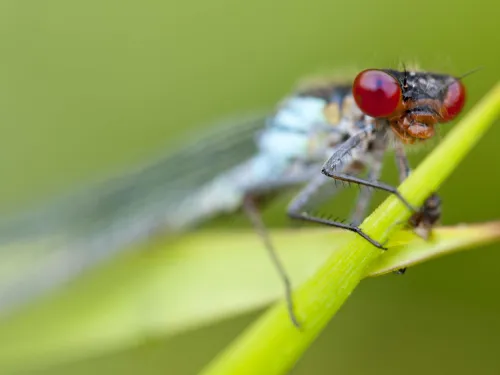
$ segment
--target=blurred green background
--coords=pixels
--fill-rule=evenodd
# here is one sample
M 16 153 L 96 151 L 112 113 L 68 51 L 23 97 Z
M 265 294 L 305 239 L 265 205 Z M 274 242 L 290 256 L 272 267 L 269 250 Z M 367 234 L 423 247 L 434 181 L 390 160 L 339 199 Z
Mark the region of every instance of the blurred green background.
M 302 76 L 348 67 L 398 67 L 399 63 L 417 61 L 422 68 L 458 75 L 481 65 L 484 69 L 466 79 L 470 107 L 499 79 L 500 39 L 497 28 L 500 3 L 478 1 L 463 3 L 424 0 L 404 3 L 392 0 L 347 2 L 316 0 L 306 2 L 285 0 L 240 2 L 224 0 L 177 2 L 153 0 L 21 1 L 8 0 L 0 3 L 0 39 L 3 53 L 0 59 L 0 171 L 0 209 L 9 213 L 36 201 L 149 158 L 198 126 L 228 114 L 272 107 Z M 498 270 L 500 254 L 496 245 L 477 252 L 458 254 L 411 269 L 405 277 L 385 277 L 364 281 L 294 370 L 292 374 L 371 373 L 379 374 L 500 373 L 500 308 Z M 46 374 L 191 374 L 196 372 L 257 316 L 252 315 L 237 318 L 171 339 L 141 343 L 133 350 L 46 370 Z M 442 188 L 445 224 L 498 219 L 500 182 L 498 143 L 500 128 L 494 127 Z M 287 226 L 282 203 L 266 213 L 267 222 Z M 414 165 L 424 156 L 426 149 L 411 155 Z M 392 161 L 384 179 L 394 180 Z

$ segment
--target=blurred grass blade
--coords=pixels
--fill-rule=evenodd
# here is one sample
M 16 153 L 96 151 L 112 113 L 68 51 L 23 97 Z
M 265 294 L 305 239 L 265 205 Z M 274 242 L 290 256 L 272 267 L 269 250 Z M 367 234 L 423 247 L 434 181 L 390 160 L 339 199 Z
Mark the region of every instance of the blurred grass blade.
M 256 309 L 283 297 L 282 286 L 258 238 L 252 230 L 235 233 L 206 232 L 194 233 L 177 242 L 130 254 L 121 258 L 95 273 L 82 279 L 54 297 L 0 322 L 0 369 L 22 369 L 28 365 L 38 367 L 76 360 L 113 351 L 124 350 L 151 336 L 168 336 L 237 314 Z M 407 231 L 397 232 L 389 244 L 390 251 L 371 267 L 370 276 L 382 274 L 405 265 L 412 265 L 434 257 L 478 246 L 500 239 L 500 222 L 466 226 L 437 228 L 431 242 L 426 242 Z M 320 228 L 299 231 L 275 230 L 272 236 L 294 283 L 301 283 L 311 276 L 336 248 L 348 242 L 353 235 L 345 231 Z
M 381 255 L 382 251 L 375 248 L 365 240 L 358 236 L 334 252 L 311 278 L 294 292 L 295 312 L 302 325 L 300 332 L 290 323 L 285 304 L 281 302 L 269 310 L 252 326 L 244 332 L 206 368 L 203 374 L 207 375 L 238 374 L 283 374 L 289 371 L 307 349 L 346 300 L 370 267 Z M 497 117 L 500 111 L 500 83 L 498 83 L 488 95 L 463 118 L 437 147 L 400 186 L 398 190 L 412 205 L 418 207 L 447 178 L 477 142 Z M 370 236 L 383 244 L 396 230 L 396 223 L 401 223 L 407 220 L 410 214 L 401 202 L 392 195 L 384 202 L 362 223 L 361 228 Z

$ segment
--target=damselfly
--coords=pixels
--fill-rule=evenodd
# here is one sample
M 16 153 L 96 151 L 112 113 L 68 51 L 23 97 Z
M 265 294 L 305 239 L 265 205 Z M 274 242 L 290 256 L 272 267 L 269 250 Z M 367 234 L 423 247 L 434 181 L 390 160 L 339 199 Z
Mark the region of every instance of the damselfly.
M 361 190 L 349 224 L 312 215 L 313 210 L 339 191 L 334 181 L 348 182 L 386 191 L 396 195 L 409 209 L 414 210 L 394 187 L 378 181 L 382 165 L 382 158 L 389 145 L 394 148 L 401 182 L 409 175 L 410 169 L 403 146 L 431 138 L 434 134 L 436 125 L 453 119 L 459 114 L 465 102 L 465 90 L 459 78 L 447 75 L 423 72 L 369 69 L 359 73 L 351 85 L 325 81 L 302 88 L 283 100 L 272 115 L 248 118 L 221 126 L 180 150 L 138 169 L 14 218 L 5 218 L 0 225 L 0 311 L 5 312 L 56 286 L 62 284 L 89 267 L 134 243 L 146 239 L 157 232 L 179 232 L 217 215 L 243 208 L 260 235 L 284 281 L 290 314 L 294 323 L 298 324 L 293 313 L 289 280 L 274 251 L 259 213 L 258 198 L 296 186 L 304 186 L 288 207 L 289 217 L 347 229 L 360 235 L 377 247 L 383 249 L 383 245 L 362 231 L 358 226 L 365 216 L 373 189 Z M 439 215 L 439 199 L 434 195 L 427 202 L 427 209 L 415 213 L 410 223 L 425 234 Z M 359 177 L 366 172 L 367 178 Z

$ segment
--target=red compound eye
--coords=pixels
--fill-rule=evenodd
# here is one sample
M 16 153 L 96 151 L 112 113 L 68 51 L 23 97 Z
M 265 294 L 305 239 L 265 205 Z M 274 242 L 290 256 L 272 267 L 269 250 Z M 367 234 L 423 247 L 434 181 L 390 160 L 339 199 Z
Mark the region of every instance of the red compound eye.
M 459 81 L 455 81 L 447 87 L 447 92 L 443 104 L 443 122 L 449 121 L 455 118 L 461 111 L 465 103 L 466 94 L 464 85 Z
M 366 115 L 373 117 L 385 117 L 391 115 L 396 109 L 400 103 L 402 94 L 399 82 L 391 75 L 382 71 L 370 69 L 370 70 L 361 71 L 354 80 L 352 92 L 357 105 Z

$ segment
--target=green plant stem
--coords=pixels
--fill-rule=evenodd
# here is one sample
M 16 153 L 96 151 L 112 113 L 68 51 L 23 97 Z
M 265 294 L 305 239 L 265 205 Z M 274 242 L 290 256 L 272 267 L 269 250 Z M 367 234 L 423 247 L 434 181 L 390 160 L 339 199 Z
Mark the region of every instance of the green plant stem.
M 203 375 L 242 374 L 283 374 L 290 370 L 300 357 L 339 309 L 366 273 L 367 267 L 383 253 L 357 235 L 345 246 L 334 253 L 316 273 L 295 292 L 293 296 L 298 318 L 302 325 L 300 330 L 296 329 L 289 320 L 284 303 L 278 303 L 264 314 L 260 319 L 244 332 L 203 371 Z M 399 188 L 400 192 L 413 206 L 419 206 L 451 173 L 497 117 L 500 111 L 500 84 L 497 84 L 491 92 L 474 108 L 465 117 Z M 362 223 L 362 229 L 372 237 L 383 243 L 399 227 L 395 224 L 403 222 L 411 215 L 396 197 L 391 196 L 371 215 Z

